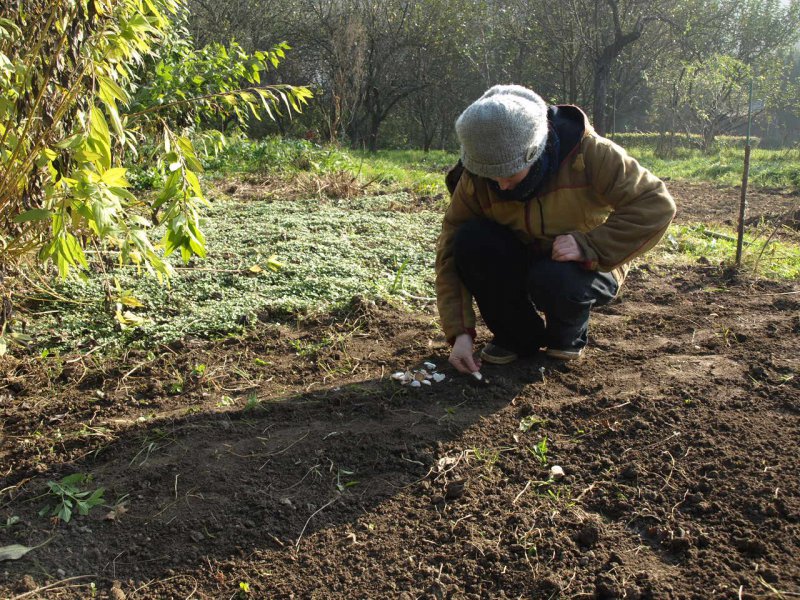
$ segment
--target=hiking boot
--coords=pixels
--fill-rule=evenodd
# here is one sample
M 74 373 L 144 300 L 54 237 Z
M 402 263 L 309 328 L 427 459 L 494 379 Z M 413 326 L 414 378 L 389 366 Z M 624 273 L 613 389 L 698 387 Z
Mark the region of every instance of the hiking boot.
M 580 359 L 584 348 L 574 349 L 564 349 L 548 348 L 546 351 L 546 355 L 550 358 L 565 361 L 570 361 Z
M 503 348 L 493 343 L 488 343 L 483 349 L 480 355 L 481 359 L 489 363 L 501 365 L 511 363 L 518 359 L 518 354 L 512 351 Z

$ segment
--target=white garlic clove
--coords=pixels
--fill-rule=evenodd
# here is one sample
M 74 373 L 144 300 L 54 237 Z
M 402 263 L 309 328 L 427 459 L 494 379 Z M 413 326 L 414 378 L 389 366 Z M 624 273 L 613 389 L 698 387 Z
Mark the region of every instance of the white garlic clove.
M 557 465 L 553 465 L 550 470 L 550 477 L 555 480 L 561 479 L 566 475 L 562 467 Z
M 434 373 L 432 377 L 433 377 L 433 379 L 436 383 L 440 383 L 446 379 L 446 375 L 438 373 Z

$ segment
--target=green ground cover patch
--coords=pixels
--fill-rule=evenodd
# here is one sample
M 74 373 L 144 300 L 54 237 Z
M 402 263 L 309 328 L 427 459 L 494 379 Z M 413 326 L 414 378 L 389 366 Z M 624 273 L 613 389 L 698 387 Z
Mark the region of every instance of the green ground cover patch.
M 40 347 L 67 349 L 87 344 L 151 346 L 190 336 L 213 337 L 241 330 L 259 318 L 330 312 L 349 303 L 354 296 L 389 299 L 403 304 L 414 303 L 412 296 L 433 297 L 435 241 L 440 229 L 440 214 L 428 211 L 398 213 L 388 209 L 390 203 L 404 200 L 391 195 L 344 201 L 236 202 L 219 201 L 211 206 L 205 216 L 208 250 L 208 259 L 184 265 L 177 259 L 172 262 L 179 269 L 167 288 L 152 277 L 138 277 L 134 268 L 117 268 L 107 274 L 95 273 L 86 283 L 74 278 L 55 286 L 59 295 L 79 303 L 45 303 L 34 310 L 40 315 L 32 321 L 33 333 Z M 283 265 L 276 273 L 268 269 L 268 259 L 273 256 Z M 115 315 L 116 302 L 122 300 L 123 324 Z M 112 287 L 112 303 L 103 303 L 108 285 Z M 112 281 L 117 278 L 121 294 Z

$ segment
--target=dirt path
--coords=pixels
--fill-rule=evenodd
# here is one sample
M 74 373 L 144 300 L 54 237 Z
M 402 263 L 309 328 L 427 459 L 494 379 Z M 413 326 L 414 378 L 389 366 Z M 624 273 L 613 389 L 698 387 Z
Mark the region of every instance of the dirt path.
M 0 544 L 42 545 L 19 560 L 0 563 L 0 598 L 38 597 L 27 592 L 56 583 L 38 598 L 89 598 L 93 582 L 98 597 L 121 598 L 698 598 L 777 598 L 800 594 L 800 472 L 796 466 L 800 436 L 800 293 L 797 285 L 742 280 L 711 265 L 670 268 L 644 262 L 633 272 L 620 299 L 593 316 L 590 348 L 581 363 L 565 366 L 538 357 L 509 366 L 484 368 L 488 383 L 481 386 L 446 369 L 447 347 L 435 328 L 433 309 L 410 316 L 390 307 L 355 301 L 351 311 L 327 322 L 261 326 L 244 338 L 216 342 L 188 341 L 153 357 L 133 352 L 113 365 L 85 357 L 66 358 L 59 366 L 35 359 L 0 361 Z M 91 473 L 110 506 L 60 525 L 39 517 L 45 483 L 75 472 Z M 675 185 L 683 219 L 723 222 L 737 193 Z M 422 368 L 424 361 L 433 361 L 448 379 L 415 390 L 390 379 L 392 371 Z M 771 215 L 797 199 L 767 194 L 750 209 Z M 550 478 L 555 464 L 563 468 L 564 478 Z

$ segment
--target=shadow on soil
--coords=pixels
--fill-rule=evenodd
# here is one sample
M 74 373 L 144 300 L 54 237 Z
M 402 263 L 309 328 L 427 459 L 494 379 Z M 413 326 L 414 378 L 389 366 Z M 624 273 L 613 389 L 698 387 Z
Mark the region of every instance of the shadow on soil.
M 43 489 L 46 480 L 57 480 L 72 472 L 92 473 L 91 488 L 104 486 L 106 506 L 94 509 L 88 516 L 75 516 L 69 524 L 49 523 L 36 514 L 49 498 L 30 498 L 30 491 L 4 507 L 3 513 L 21 518 L 16 528 L 25 530 L 26 544 L 43 544 L 24 560 L 6 564 L 2 578 L 14 580 L 28 575 L 35 581 L 91 575 L 100 579 L 128 581 L 135 586 L 149 580 L 164 580 L 184 568 L 250 557 L 268 549 L 296 556 L 303 551 L 304 540 L 313 532 L 346 524 L 354 531 L 360 518 L 397 493 L 427 478 L 434 487 L 428 500 L 433 511 L 461 495 L 458 482 L 447 476 L 454 462 L 440 457 L 442 443 L 458 438 L 464 430 L 510 404 L 525 385 L 542 379 L 541 365 L 552 364 L 544 358 L 534 358 L 517 364 L 515 370 L 485 367 L 486 384 L 447 372 L 447 380 L 417 389 L 402 386 L 387 377 L 255 403 L 247 410 L 162 419 L 133 427 L 84 462 L 45 473 L 25 489 Z

